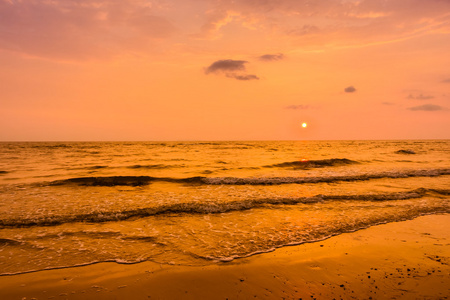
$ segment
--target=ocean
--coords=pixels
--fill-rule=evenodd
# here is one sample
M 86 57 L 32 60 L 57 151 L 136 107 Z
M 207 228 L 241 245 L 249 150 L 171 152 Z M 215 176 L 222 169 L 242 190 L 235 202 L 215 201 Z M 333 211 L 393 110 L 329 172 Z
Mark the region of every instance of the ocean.
M 450 140 L 413 140 L 409 141 L 308 141 L 218 142 L 0 142 L 0 276 L 107 262 L 130 264 L 150 261 L 162 264 L 183 265 L 201 265 L 218 264 L 274 250 L 281 247 L 316 242 L 343 233 L 356 231 L 379 224 L 402 221 L 430 214 L 448 214 L 450 210 Z

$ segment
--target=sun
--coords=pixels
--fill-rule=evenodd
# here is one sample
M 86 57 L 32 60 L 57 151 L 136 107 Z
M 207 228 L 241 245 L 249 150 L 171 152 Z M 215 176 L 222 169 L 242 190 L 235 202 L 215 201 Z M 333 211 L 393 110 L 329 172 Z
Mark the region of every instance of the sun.
M 301 126 L 304 128 L 305 128 L 309 125 L 308 124 L 304 122 L 304 124 L 303 122 Z

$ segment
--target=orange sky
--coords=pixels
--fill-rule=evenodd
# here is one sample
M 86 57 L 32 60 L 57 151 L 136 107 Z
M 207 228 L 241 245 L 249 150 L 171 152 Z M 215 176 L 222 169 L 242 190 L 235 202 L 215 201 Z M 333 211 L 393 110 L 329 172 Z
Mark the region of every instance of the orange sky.
M 331 139 L 421 139 L 450 138 L 450 0 L 223 0 L 97 0 L 89 1 L 67 0 L 0 0 L 0 141 L 182 140 L 308 140 Z M 304 122 L 308 123 L 307 129 L 300 126 Z

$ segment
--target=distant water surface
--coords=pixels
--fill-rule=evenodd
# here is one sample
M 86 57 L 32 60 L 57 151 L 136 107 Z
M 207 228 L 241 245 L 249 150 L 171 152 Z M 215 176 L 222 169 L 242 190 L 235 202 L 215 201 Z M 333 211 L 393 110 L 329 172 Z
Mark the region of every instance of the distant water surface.
M 110 261 L 129 263 L 151 261 L 167 264 L 202 265 L 216 263 L 274 250 L 279 247 L 317 241 L 341 233 L 355 231 L 378 224 L 411 219 L 422 215 L 450 213 L 450 140 L 422 141 L 220 142 L 184 142 L 0 143 L 0 274 L 5 275 Z

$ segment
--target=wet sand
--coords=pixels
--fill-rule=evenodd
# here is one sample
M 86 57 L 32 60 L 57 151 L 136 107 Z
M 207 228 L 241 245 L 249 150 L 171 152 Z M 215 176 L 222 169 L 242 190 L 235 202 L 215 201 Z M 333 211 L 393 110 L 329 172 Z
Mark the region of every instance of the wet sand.
M 101 263 L 89 266 L 43 271 L 18 275 L 0 277 L 0 299 L 184 299 L 353 299 L 450 299 L 450 215 L 431 215 L 408 221 L 380 225 L 356 232 L 339 235 L 320 242 L 282 248 L 272 252 L 230 262 L 202 267 L 191 267 L 171 265 L 161 265 L 149 262 L 132 265 L 122 265 L 114 263 Z

